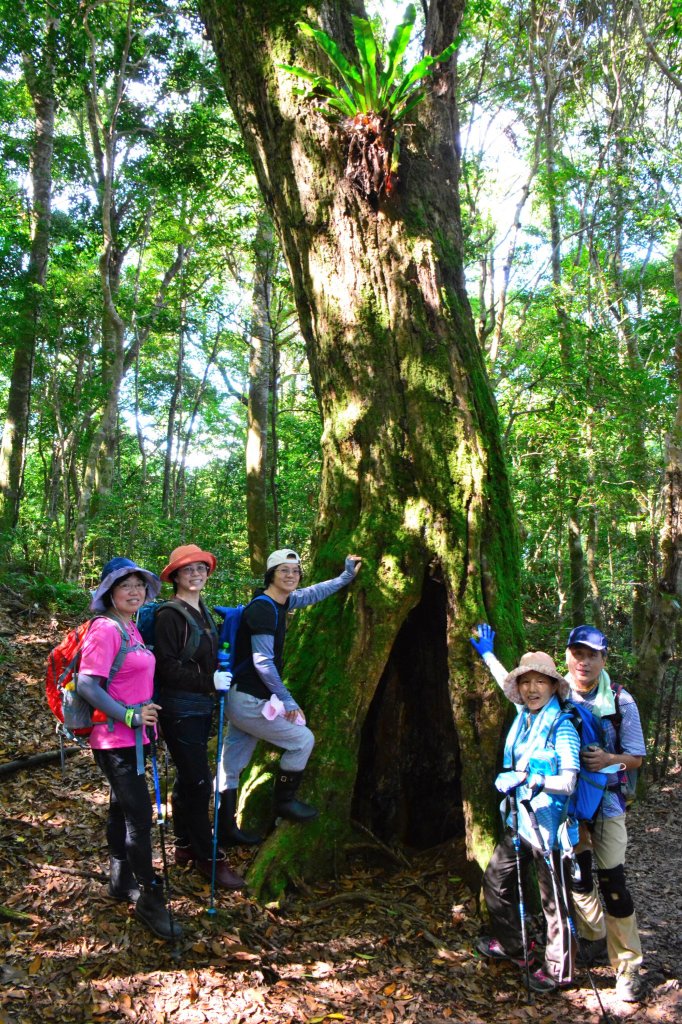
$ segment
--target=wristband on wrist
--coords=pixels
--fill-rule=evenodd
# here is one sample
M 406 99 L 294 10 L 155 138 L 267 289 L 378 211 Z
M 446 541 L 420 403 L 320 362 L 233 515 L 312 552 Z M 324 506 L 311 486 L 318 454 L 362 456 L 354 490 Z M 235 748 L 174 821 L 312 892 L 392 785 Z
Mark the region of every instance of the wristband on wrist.
M 134 720 L 136 712 L 135 708 L 127 708 L 125 715 L 125 725 L 131 728 L 134 728 Z

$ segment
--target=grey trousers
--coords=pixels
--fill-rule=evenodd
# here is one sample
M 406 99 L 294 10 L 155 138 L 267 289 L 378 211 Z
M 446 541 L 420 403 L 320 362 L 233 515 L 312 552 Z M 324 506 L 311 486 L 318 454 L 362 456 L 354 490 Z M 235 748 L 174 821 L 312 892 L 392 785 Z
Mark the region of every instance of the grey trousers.
M 314 735 L 307 726 L 295 724 L 280 716 L 269 722 L 262 714 L 262 708 L 268 702 L 233 688 L 229 692 L 227 703 L 228 726 L 223 744 L 218 775 L 218 784 L 220 791 L 238 788 L 240 774 L 250 761 L 258 740 L 263 740 L 284 750 L 280 763 L 281 770 L 288 772 L 299 772 L 305 768 L 314 747 Z

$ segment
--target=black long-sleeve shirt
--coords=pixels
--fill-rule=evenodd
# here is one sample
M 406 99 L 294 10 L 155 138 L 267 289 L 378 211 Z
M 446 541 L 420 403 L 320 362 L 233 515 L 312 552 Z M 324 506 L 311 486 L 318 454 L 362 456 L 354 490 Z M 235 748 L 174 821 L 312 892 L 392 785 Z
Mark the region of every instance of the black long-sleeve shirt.
M 213 677 L 217 662 L 217 634 L 206 609 L 199 610 L 182 601 L 184 606 L 194 618 L 203 634 L 197 650 L 190 661 L 182 662 L 181 657 L 189 639 L 190 627 L 180 612 L 173 608 L 172 604 L 167 604 L 160 608 L 156 616 L 154 650 L 156 660 L 155 685 L 158 690 L 171 690 L 215 695 Z

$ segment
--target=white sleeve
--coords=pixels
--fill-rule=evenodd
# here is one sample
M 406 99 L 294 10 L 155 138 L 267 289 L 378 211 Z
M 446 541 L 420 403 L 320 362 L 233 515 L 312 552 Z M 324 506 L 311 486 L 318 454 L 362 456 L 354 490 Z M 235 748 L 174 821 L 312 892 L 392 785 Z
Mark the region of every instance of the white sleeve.
M 556 795 L 569 795 L 574 791 L 578 774 L 576 771 L 568 770 L 563 770 L 557 775 L 548 775 L 544 777 L 544 790 L 549 793 Z
M 498 686 L 502 689 L 504 681 L 508 674 L 506 669 L 492 652 L 486 652 L 482 658 Z

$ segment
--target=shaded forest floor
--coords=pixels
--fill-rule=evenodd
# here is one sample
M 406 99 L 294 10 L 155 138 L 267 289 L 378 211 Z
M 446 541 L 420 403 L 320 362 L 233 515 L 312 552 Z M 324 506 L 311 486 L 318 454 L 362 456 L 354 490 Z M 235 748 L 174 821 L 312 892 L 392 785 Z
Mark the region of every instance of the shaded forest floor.
M 217 918 L 207 917 L 208 887 L 196 874 L 171 868 L 175 910 L 186 934 L 176 954 L 139 925 L 126 907 L 106 897 L 105 786 L 88 753 L 77 753 L 67 761 L 65 780 L 57 763 L 0 777 L 0 931 L 5 963 L 0 969 L 0 1024 L 140 1021 L 149 1024 L 219 1022 L 242 1024 L 320 1024 L 324 1021 L 431 1024 L 456 1021 L 519 1024 L 598 1021 L 597 1003 L 584 970 L 571 990 L 527 1004 L 520 972 L 505 964 L 490 964 L 471 951 L 481 927 L 474 898 L 463 883 L 462 844 L 454 843 L 417 855 L 368 846 L 365 836 L 351 852 L 346 872 L 331 882 L 292 893 L 281 907 L 263 907 L 245 895 L 219 895 Z M 611 969 L 602 965 L 592 971 L 604 1005 L 614 1021 L 677 1023 L 682 1017 L 682 773 L 678 771 L 631 812 L 630 876 L 640 920 L 651 997 L 641 1006 L 616 1001 Z M 47 617 L 17 626 L 0 610 L 0 763 L 55 748 L 52 720 L 43 700 L 42 683 L 46 655 L 65 629 Z M 249 854 L 232 855 L 232 865 L 246 870 Z

